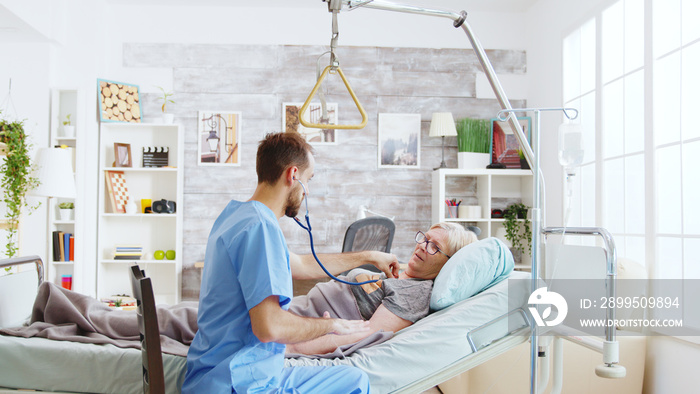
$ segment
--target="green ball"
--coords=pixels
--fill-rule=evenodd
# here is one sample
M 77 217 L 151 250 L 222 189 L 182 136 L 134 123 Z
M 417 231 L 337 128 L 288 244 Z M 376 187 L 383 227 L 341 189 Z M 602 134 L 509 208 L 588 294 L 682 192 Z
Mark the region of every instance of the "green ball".
M 165 252 L 161 250 L 156 250 L 154 253 L 154 258 L 157 260 L 162 260 L 165 256 Z
M 176 252 L 173 250 L 168 250 L 165 254 L 166 259 L 170 260 L 174 260 L 176 256 Z

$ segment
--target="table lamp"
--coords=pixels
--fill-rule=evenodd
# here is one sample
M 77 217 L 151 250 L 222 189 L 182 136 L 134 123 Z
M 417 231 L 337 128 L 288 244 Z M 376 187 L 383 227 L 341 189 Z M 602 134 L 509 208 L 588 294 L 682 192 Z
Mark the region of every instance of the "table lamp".
M 456 126 L 451 112 L 443 112 L 439 113 L 433 113 L 431 123 L 429 137 L 442 137 L 442 160 L 440 166 L 434 169 L 447 168 L 444 158 L 444 141 L 446 136 L 457 136 Z

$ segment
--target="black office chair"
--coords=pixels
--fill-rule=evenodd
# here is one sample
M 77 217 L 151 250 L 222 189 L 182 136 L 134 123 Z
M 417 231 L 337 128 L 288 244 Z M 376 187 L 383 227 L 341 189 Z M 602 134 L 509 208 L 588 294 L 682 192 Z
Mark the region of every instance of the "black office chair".
M 342 252 L 350 252 L 370 250 L 380 251 L 390 253 L 395 231 L 395 223 L 390 219 L 383 217 L 370 217 L 358 220 L 351 224 L 346 231 L 344 239 Z M 359 268 L 362 268 L 378 272 L 380 271 L 373 265 L 364 265 Z
M 137 264 L 131 267 L 131 280 L 132 290 L 137 301 L 137 310 L 138 323 L 142 352 L 142 373 L 144 394 L 165 394 L 165 389 L 162 355 L 161 351 L 159 330 L 156 307 L 151 279 L 145 276 L 145 274 Z

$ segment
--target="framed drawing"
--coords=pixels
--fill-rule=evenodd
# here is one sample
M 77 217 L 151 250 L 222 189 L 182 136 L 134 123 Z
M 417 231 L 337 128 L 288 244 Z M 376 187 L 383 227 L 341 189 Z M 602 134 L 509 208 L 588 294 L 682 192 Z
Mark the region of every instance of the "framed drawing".
M 420 114 L 402 114 L 380 113 L 378 116 L 378 164 L 379 168 L 420 168 L 420 149 L 421 119 Z
M 286 132 L 297 132 L 304 136 L 307 142 L 314 144 L 336 144 L 336 130 L 331 128 L 325 129 L 307 128 L 300 124 L 299 113 L 303 103 L 283 103 L 282 114 L 282 129 Z M 322 121 L 322 108 L 320 103 L 311 103 L 304 115 L 304 119 L 312 123 L 333 125 L 338 123 L 338 107 L 337 103 L 327 103 L 326 107 L 328 119 L 326 122 Z
M 120 143 L 114 143 L 114 152 L 115 160 L 114 167 L 132 167 L 132 161 L 131 148 L 130 144 Z
M 105 171 L 107 192 L 110 199 L 113 214 L 114 213 L 127 213 L 125 208 L 129 198 L 128 191 L 126 183 L 125 174 L 123 171 Z
M 97 79 L 98 97 L 99 119 L 102 122 L 125 122 L 140 123 L 142 118 L 139 95 L 139 89 L 137 85 L 133 85 L 101 79 Z
M 198 164 L 205 166 L 209 165 L 213 166 L 217 165 L 226 166 L 240 166 L 240 146 L 241 112 L 207 111 L 198 111 Z
M 510 169 L 521 169 L 520 156 L 519 158 L 520 145 L 516 137 L 507 121 L 501 121 L 497 119 L 491 119 L 491 163 L 499 163 L 503 164 Z M 531 117 L 519 117 L 518 120 L 530 145 L 531 143 Z

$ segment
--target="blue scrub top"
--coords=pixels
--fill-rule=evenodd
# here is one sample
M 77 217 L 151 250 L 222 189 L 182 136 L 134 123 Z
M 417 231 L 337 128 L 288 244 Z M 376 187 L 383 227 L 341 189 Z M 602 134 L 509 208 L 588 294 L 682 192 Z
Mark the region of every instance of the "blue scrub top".
M 287 311 L 292 295 L 292 280 L 287 246 L 277 218 L 268 207 L 257 201 L 240 202 L 231 201 L 216 220 L 208 239 L 202 279 L 198 317 L 198 330 L 187 355 L 187 370 L 182 393 L 229 393 L 233 390 L 243 393 L 277 385 L 284 365 L 285 345 L 272 342 L 262 344 L 253 333 L 248 311 L 272 294 L 279 297 L 281 307 Z

